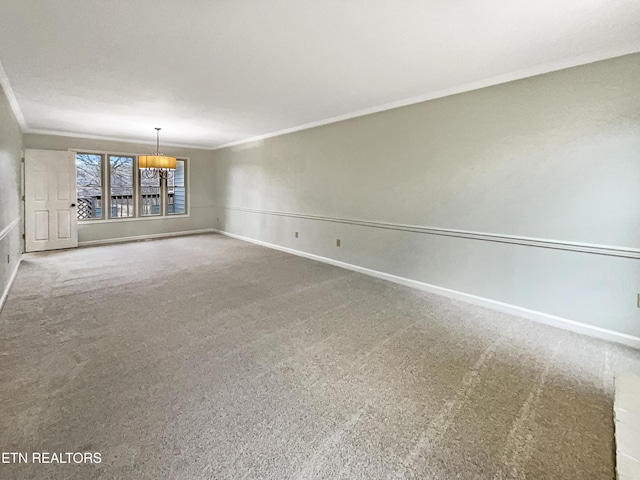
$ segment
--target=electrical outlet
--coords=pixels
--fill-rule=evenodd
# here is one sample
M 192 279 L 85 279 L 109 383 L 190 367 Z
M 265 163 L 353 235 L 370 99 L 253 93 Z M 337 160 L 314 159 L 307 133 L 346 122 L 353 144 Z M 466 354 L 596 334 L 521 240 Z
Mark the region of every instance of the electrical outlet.
M 296 231 L 295 234 L 295 238 L 299 238 L 299 232 Z
M 341 246 L 341 241 L 342 240 L 338 239 L 336 241 L 336 246 L 339 247 Z

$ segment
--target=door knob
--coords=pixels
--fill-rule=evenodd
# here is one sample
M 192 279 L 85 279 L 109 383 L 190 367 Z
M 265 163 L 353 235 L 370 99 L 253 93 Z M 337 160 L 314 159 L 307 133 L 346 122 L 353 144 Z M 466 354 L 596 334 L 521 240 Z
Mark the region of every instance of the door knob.
M 77 204 L 73 203 L 69 206 L 72 207 L 76 207 L 76 205 Z

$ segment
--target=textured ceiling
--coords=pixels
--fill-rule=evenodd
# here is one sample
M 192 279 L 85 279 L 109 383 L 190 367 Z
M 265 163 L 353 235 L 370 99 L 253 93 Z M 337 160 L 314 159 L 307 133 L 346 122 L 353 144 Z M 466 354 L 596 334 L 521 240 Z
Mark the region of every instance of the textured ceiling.
M 217 0 L 56 0 L 0 0 L 0 79 L 27 132 L 44 132 L 153 142 L 155 126 L 163 126 L 162 143 L 212 148 L 246 139 L 356 115 L 610 57 L 640 51 L 640 0 L 402 0 Z

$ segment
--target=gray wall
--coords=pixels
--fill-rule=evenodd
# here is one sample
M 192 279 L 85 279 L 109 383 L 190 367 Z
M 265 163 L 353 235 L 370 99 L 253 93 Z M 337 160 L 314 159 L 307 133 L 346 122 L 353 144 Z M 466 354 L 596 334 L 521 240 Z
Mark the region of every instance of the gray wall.
M 78 232 L 79 242 L 92 242 L 140 236 L 208 229 L 213 227 L 213 219 L 211 181 L 213 174 L 212 151 L 170 147 L 162 147 L 163 153 L 182 157 L 188 157 L 191 182 L 187 187 L 190 191 L 190 217 L 165 217 L 154 219 L 97 222 L 86 225 L 79 221 Z M 137 154 L 147 154 L 155 150 L 155 145 L 149 145 L 50 135 L 26 134 L 24 138 L 25 148 L 56 150 L 80 149 Z
M 16 268 L 22 251 L 22 245 L 21 230 L 22 226 L 20 201 L 22 142 L 22 135 L 18 124 L 13 114 L 2 88 L 0 88 L 0 299 L 8 284 L 9 280 Z
M 640 337 L 640 311 L 635 304 L 640 287 L 640 87 L 640 54 L 634 54 L 268 139 L 215 151 L 215 224 L 221 230 L 442 287 Z

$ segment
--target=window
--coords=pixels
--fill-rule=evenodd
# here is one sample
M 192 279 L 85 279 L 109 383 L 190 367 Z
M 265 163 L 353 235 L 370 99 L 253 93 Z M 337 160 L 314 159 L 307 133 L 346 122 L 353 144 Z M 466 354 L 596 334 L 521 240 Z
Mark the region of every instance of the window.
M 162 183 L 160 178 L 155 178 L 149 179 L 141 177 L 141 171 L 137 174 L 141 181 L 141 216 L 157 216 L 161 214 L 161 193 Z
M 103 156 L 98 154 L 84 154 L 78 153 L 76 157 L 77 185 L 77 195 L 78 199 L 77 208 L 77 216 L 79 220 L 85 220 L 98 219 L 102 218 L 102 170 Z
M 134 204 L 133 179 L 133 171 L 134 161 L 133 157 L 128 157 L 109 155 L 110 181 L 110 218 L 114 218 L 133 217 L 135 212 Z
M 188 170 L 188 160 L 178 158 L 176 168 L 171 178 L 164 180 L 159 178 L 153 179 L 142 178 L 137 163 L 137 156 L 124 154 L 108 153 L 78 152 L 76 156 L 78 204 L 77 216 L 80 221 L 111 220 L 162 217 L 170 215 L 184 215 L 188 213 L 187 194 Z
M 186 213 L 186 198 L 185 175 L 185 162 L 182 160 L 177 160 L 176 165 L 176 169 L 173 177 L 168 180 L 168 198 L 167 202 L 168 206 L 168 214 L 182 214 Z

